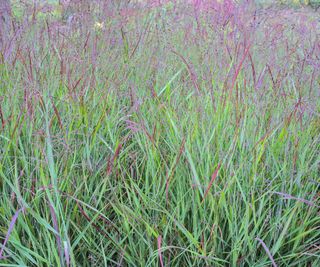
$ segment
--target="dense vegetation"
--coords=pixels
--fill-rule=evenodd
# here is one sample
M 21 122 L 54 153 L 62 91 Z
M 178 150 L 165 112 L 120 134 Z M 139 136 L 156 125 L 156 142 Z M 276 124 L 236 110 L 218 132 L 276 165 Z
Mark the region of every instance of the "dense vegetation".
M 0 266 L 304 266 L 320 266 L 320 41 L 319 14 L 312 9 L 262 7 L 253 1 L 211 0 L 175 1 L 95 1 L 71 0 L 58 4 L 53 1 L 13 1 L 7 7 L 1 30 L 0 85 Z

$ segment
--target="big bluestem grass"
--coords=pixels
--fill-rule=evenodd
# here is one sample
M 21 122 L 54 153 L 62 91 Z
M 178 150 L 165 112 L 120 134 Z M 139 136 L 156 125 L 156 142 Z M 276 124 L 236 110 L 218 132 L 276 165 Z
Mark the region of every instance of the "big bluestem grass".
M 291 266 L 318 266 L 320 262 L 319 172 L 320 156 L 319 91 L 320 68 L 319 23 L 318 14 L 312 9 L 257 5 L 252 1 L 213 0 L 181 1 L 70 1 L 11 1 L 10 23 L 1 31 L 0 82 L 0 265 L 7 266 Z

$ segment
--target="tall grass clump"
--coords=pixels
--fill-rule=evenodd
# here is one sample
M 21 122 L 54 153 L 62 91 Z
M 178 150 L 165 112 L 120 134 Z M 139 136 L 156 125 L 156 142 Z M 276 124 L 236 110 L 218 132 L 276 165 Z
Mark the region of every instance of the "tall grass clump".
M 1 18 L 0 75 L 0 266 L 304 266 L 320 266 L 320 33 L 319 14 L 309 7 L 295 8 L 259 4 L 254 1 L 213 0 L 156 1 L 71 0 L 67 1 L 0 1 Z

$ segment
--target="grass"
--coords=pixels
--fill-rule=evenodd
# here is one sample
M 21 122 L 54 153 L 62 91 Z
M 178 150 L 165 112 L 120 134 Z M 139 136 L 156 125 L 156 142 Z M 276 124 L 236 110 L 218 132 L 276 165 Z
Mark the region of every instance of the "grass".
M 258 9 L 252 2 L 210 1 L 182 4 L 178 1 L 135 3 L 96 1 L 89 12 L 82 5 L 76 5 L 73 18 L 64 22 L 51 4 L 24 3 L 19 6 L 19 16 L 13 17 L 13 26 L 1 46 L 0 83 L 0 245 L 0 266 L 275 266 L 319 266 L 320 262 L 320 171 L 319 32 L 316 13 L 310 10 L 274 9 Z

